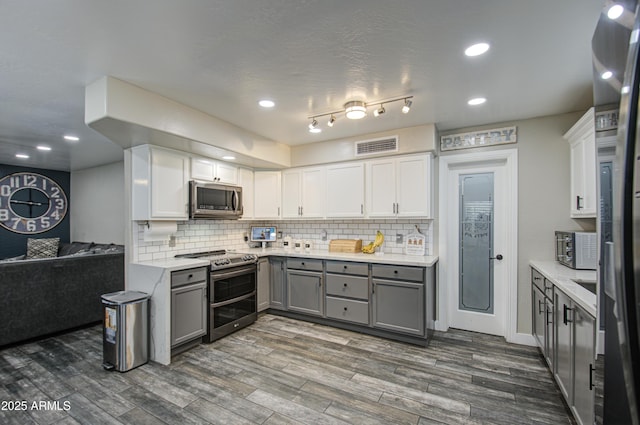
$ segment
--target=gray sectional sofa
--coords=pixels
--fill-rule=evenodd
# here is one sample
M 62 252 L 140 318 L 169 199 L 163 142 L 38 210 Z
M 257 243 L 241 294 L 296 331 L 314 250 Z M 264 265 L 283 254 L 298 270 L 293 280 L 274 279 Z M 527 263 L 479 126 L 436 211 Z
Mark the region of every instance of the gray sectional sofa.
M 102 321 L 101 294 L 124 290 L 124 247 L 120 245 L 106 245 L 74 242 L 70 244 L 61 244 L 57 257 L 41 259 L 0 261 L 0 347 L 10 344 Z

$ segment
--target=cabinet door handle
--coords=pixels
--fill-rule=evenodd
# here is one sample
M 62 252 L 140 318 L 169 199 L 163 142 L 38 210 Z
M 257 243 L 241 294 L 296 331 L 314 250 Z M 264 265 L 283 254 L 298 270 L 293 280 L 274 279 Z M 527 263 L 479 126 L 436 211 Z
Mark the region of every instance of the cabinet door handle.
M 581 199 L 583 199 L 582 197 L 578 196 L 576 196 L 576 208 L 577 210 L 581 210 L 583 207 L 581 203 Z
M 361 204 L 361 214 L 363 214 L 364 213 L 363 208 L 363 204 Z
M 396 214 L 399 214 L 399 203 L 396 203 Z
M 344 307 L 344 311 L 346 312 L 347 311 L 347 307 Z
M 375 283 L 372 283 L 372 294 L 376 293 L 375 292 Z
M 564 304 L 563 305 L 563 321 L 564 325 L 568 325 L 567 324 L 572 322 L 573 321 L 568 318 L 568 311 L 572 310 L 573 309 L 566 306 L 568 305 Z
M 543 313 L 542 308 L 543 301 L 542 300 L 538 300 L 538 313 L 541 314 Z
M 348 286 L 347 283 L 342 284 L 344 285 L 344 289 L 345 288 Z
M 589 389 L 592 390 L 595 386 L 593 382 L 593 374 L 595 370 L 595 369 L 593 366 L 593 364 L 589 364 Z M 346 311 L 346 306 L 345 309 Z

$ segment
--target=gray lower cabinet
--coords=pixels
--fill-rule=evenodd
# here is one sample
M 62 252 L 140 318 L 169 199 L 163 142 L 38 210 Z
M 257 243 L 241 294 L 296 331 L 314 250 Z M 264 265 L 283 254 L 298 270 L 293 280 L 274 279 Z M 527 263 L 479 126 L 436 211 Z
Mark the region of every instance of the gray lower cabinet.
M 259 258 L 257 265 L 257 311 L 259 312 L 265 310 L 270 307 L 270 293 L 271 279 L 270 264 L 268 258 Z
M 207 333 L 207 280 L 208 268 L 199 268 L 172 272 L 171 283 L 171 348 L 176 347 L 201 337 Z
M 594 423 L 595 415 L 595 392 L 593 382 L 595 354 L 595 318 L 585 311 L 567 295 L 555 287 L 555 317 L 556 343 L 555 347 L 556 359 L 556 380 L 578 424 L 583 425 Z
M 372 296 L 373 310 L 372 325 L 378 328 L 420 336 L 425 336 L 425 299 L 424 268 L 406 267 L 402 266 L 372 265 Z
M 595 361 L 595 319 L 583 310 L 578 305 L 574 305 L 573 315 L 574 333 L 574 374 L 575 378 L 574 383 L 574 400 L 571 408 L 578 423 L 584 425 L 589 424 L 593 424 L 595 419 L 594 375 Z
M 532 333 L 552 373 L 555 373 L 554 336 L 554 316 L 553 285 L 536 270 L 532 268 Z
M 556 368 L 555 377 L 558 384 L 563 395 L 570 406 L 573 395 L 572 388 L 572 381 L 573 377 L 572 368 L 572 351 L 573 339 L 572 339 L 571 310 L 572 300 L 565 294 L 556 288 L 554 296 L 555 312 L 554 316 L 555 328 L 555 338 Z
M 544 294 L 536 285 L 532 285 L 532 299 L 533 307 L 532 311 L 533 315 L 532 320 L 532 333 L 538 346 L 544 354 L 546 342 L 546 307 Z
M 307 314 L 322 316 L 323 312 L 323 299 L 324 295 L 322 281 L 323 283 L 323 276 L 322 272 L 287 269 L 287 298 L 289 310 Z
M 326 268 L 326 317 L 364 325 L 369 325 L 370 322 L 369 317 L 369 279 L 368 274 L 369 266 L 365 263 L 344 262 L 336 261 L 327 261 Z
M 270 269 L 270 277 L 269 306 L 273 309 L 285 310 L 286 308 L 285 300 L 286 288 L 286 259 L 282 257 L 270 257 L 269 261 Z

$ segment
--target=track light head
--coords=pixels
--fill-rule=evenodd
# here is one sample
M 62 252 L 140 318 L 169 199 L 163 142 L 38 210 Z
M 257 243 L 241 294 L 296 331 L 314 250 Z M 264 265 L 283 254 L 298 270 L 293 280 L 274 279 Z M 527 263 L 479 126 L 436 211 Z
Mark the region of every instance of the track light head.
M 409 112 L 412 105 L 412 101 L 408 98 L 406 98 L 405 101 L 404 105 L 402 108 L 402 113 L 406 114 Z
M 374 116 L 377 117 L 385 113 L 386 111 L 383 105 L 384 104 L 380 104 L 379 108 L 376 108 L 374 111 Z
M 332 113 L 330 117 L 330 118 L 327 124 L 329 127 L 333 127 L 334 124 L 336 120 L 335 116 Z
M 322 131 L 321 129 L 317 127 L 318 125 L 317 119 L 313 118 L 311 123 L 309 124 L 308 129 L 309 127 L 309 132 L 314 133 L 318 133 Z

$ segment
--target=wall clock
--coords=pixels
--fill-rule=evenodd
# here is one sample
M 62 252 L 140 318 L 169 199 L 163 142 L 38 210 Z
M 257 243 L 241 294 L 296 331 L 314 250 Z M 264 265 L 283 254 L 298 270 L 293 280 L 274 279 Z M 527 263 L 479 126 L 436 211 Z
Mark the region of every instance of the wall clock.
M 63 189 L 53 180 L 48 177 L 36 173 L 20 172 L 8 175 L 0 179 L 0 225 L 10 231 L 22 234 L 33 234 L 42 233 L 50 230 L 59 224 L 67 214 L 68 202 Z

